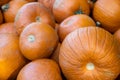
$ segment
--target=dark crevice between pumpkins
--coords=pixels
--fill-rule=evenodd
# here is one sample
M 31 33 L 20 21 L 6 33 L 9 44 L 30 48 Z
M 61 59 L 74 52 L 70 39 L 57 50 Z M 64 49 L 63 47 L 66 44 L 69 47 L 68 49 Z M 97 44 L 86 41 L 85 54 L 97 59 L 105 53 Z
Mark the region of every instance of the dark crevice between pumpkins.
M 98 0 L 90 0 L 94 3 Z
M 1 6 L 2 11 L 4 12 L 8 10 L 9 8 L 9 4 L 4 4 L 6 5 Z

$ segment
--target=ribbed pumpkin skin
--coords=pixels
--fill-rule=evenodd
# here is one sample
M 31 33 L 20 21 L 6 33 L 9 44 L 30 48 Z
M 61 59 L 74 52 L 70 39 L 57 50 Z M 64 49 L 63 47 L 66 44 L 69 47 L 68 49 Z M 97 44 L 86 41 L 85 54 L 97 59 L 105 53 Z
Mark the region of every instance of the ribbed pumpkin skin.
M 55 26 L 55 21 L 53 17 L 52 13 L 50 13 L 50 12 L 46 7 L 41 4 L 37 2 L 30 2 L 32 3 L 25 4 L 18 12 L 17 16 L 15 18 L 15 24 L 14 22 L 17 31 L 19 35 L 25 27 L 29 24 L 33 22 L 37 22 L 35 21 L 46 23 L 50 25 L 54 28 Z
M 23 68 L 18 75 L 17 80 L 62 80 L 60 73 L 60 70 L 58 64 L 57 66 L 57 62 L 56 64 L 53 60 L 47 59 L 40 59 L 33 61 L 28 64 L 24 67 Z
M 93 16 L 95 20 L 100 22 L 103 28 L 104 28 L 110 32 L 113 33 L 120 28 L 120 16 L 119 18 L 120 12 L 120 0 L 99 0 L 95 3 L 93 11 Z
M 88 0 L 55 0 L 54 4 L 53 5 L 53 13 L 55 18 L 58 23 L 62 22 L 64 19 L 72 15 L 76 14 L 80 14 L 80 10 L 81 11 L 86 14 L 89 15 L 90 11 L 89 5 L 87 1 Z
M 18 11 L 24 4 L 29 3 L 27 1 L 23 0 L 13 0 L 8 3 L 3 5 L 2 8 L 3 13 L 5 21 L 6 22 L 14 22 L 15 17 Z
M 74 15 L 67 18 L 62 22 L 58 28 L 58 34 L 60 38 L 61 43 L 67 35 L 71 32 L 81 27 L 87 27 L 92 26 L 96 26 L 95 21 L 94 23 L 93 19 L 88 16 L 84 14 L 77 14 L 79 15 Z
M 26 60 L 22 55 L 19 48 L 19 40 L 18 36 L 17 36 L 14 34 L 6 34 L 8 33 L 4 34 L 0 33 L 0 80 L 14 80 L 18 73 L 21 68 L 26 64 Z
M 114 37 L 110 33 L 106 31 L 101 28 L 95 27 L 87 27 L 85 28 L 81 28 L 76 30 L 68 35 L 63 42 L 60 49 L 59 60 L 60 65 L 64 74 L 68 80 L 115 80 L 120 73 L 120 48 L 118 43 Z M 88 65 L 88 63 L 92 63 L 92 65 Z

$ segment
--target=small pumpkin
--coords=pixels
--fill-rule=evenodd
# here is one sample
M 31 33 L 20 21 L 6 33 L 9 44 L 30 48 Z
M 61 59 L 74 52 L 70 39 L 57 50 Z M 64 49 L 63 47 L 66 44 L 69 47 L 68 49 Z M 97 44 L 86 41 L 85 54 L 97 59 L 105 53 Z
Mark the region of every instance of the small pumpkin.
M 15 18 L 15 24 L 14 22 L 15 26 L 15 27 L 19 35 L 20 35 L 20 34 L 27 25 L 33 22 L 41 22 L 46 23 L 50 25 L 54 28 L 55 26 L 55 21 L 53 17 L 52 13 L 50 13 L 50 11 L 43 5 L 37 2 L 30 2 L 32 3 L 28 3 L 23 6 L 18 12 L 18 13 Z
M 62 43 L 61 48 L 60 46 L 59 61 L 62 71 L 67 79 L 68 80 L 115 80 L 120 73 L 120 46 L 116 40 L 113 36 L 112 34 L 111 34 L 107 31 L 102 28 L 96 27 L 87 27 L 83 28 L 80 28 L 74 31 L 68 35 Z
M 92 26 L 96 26 L 96 25 L 92 18 L 84 14 L 77 14 L 79 15 L 74 15 L 67 18 L 62 22 L 58 28 L 58 33 L 61 43 L 68 34 L 76 29 L 80 28 L 81 27 L 87 27 Z
M 7 34 L 3 33 L 5 34 L 0 33 L 0 80 L 14 80 L 16 77 L 20 69 L 25 65 L 27 61 L 26 60 L 22 55 L 19 48 L 19 37 L 14 34 L 10 34 L 6 33 Z
M 3 22 L 3 15 L 0 9 L 0 24 L 4 23 Z
M 120 27 L 120 16 L 119 18 L 120 12 L 120 0 L 108 0 L 110 1 L 106 0 L 97 0 L 95 4 L 94 5 L 93 13 L 93 17 L 95 20 L 96 21 L 100 22 L 102 27 L 112 33 L 113 33 L 119 29 Z
M 3 12 L 5 22 L 14 22 L 15 17 L 18 11 L 24 4 L 29 3 L 27 1 L 23 0 L 12 0 L 8 3 L 1 6 L 3 7 L 1 7 Z
M 10 1 L 12 0 L 0 0 L 0 6 L 9 2 Z
M 58 64 L 52 60 L 48 59 L 40 59 L 33 61 L 26 65 L 26 66 L 22 68 L 17 77 L 17 80 L 62 80 L 62 78 L 60 74 L 60 70 Z
M 49 57 L 52 53 L 56 47 L 58 43 L 58 37 L 56 32 L 52 27 L 47 24 L 38 22 L 33 22 L 35 23 L 32 23 L 27 26 L 26 27 L 23 31 L 20 36 L 20 48 L 23 54 L 26 58 L 30 60 L 34 60 L 36 59 Z
M 14 27 L 14 23 L 10 22 L 12 23 L 4 23 L 0 25 L 0 33 L 12 33 L 17 35 L 17 33 Z
M 49 9 L 50 9 L 51 13 L 52 11 L 53 5 L 55 0 L 38 0 L 38 2 L 42 4 Z
M 64 19 L 70 16 L 75 14 L 79 14 L 83 13 L 89 15 L 90 11 L 89 5 L 87 1 L 88 0 L 55 0 L 54 4 L 53 5 L 53 12 L 55 19 L 58 23 L 62 22 Z

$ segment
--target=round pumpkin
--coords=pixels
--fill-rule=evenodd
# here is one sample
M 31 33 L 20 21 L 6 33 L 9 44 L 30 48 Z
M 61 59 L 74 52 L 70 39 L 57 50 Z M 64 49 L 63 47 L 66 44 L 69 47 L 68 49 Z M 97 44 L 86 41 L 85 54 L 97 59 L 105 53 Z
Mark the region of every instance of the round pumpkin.
M 51 13 L 52 11 L 53 5 L 55 0 L 38 0 L 38 2 L 42 4 L 49 9 L 50 9 Z
M 24 4 L 29 3 L 27 1 L 23 0 L 11 0 L 9 3 L 5 4 L 1 7 L 3 12 L 5 22 L 14 22 L 15 17 L 18 11 Z
M 60 71 L 59 67 L 56 62 L 52 61 L 54 60 L 46 59 L 39 59 L 34 61 L 33 61 L 28 64 L 24 67 L 23 67 L 17 77 L 17 80 L 62 80 L 60 73 Z
M 112 33 L 113 33 L 119 29 L 120 27 L 120 16 L 119 18 L 120 12 L 120 0 L 108 0 L 110 1 L 106 0 L 97 0 L 95 4 L 94 3 L 93 16 L 95 20 L 96 21 L 100 22 L 103 28 L 107 30 Z
M 3 16 L 1 10 L 0 11 L 0 24 L 4 23 L 3 22 Z
M 107 31 L 101 28 L 97 27 L 86 27 L 84 28 L 80 28 L 74 31 L 67 36 L 63 42 L 60 48 L 59 58 L 59 62 L 62 70 L 67 79 L 68 80 L 115 80 L 120 73 L 120 46 L 116 40 L 113 36 L 112 34 L 111 34 Z
M 88 0 L 55 0 L 54 4 L 53 5 L 53 13 L 55 18 L 58 23 L 62 22 L 64 19 L 70 16 L 75 14 L 79 14 L 83 13 L 89 15 L 90 11 L 89 5 L 87 1 Z
M 0 0 L 0 6 L 9 2 L 10 1 L 12 0 Z
M 114 34 L 114 36 L 118 41 L 120 44 L 120 29 L 118 29 Z
M 53 16 L 48 9 L 41 4 L 37 2 L 33 2 L 26 4 L 21 8 L 20 9 L 18 12 L 18 13 L 15 18 L 15 24 L 14 22 L 15 26 L 16 29 L 19 35 L 25 27 L 29 24 L 33 22 L 37 22 L 35 21 L 40 22 L 46 23 L 50 25 L 54 28 L 55 26 L 55 22 Z
M 16 77 L 20 69 L 26 64 L 26 60 L 22 55 L 19 48 L 19 37 L 14 34 L 9 34 L 5 33 L 7 34 L 3 33 L 5 34 L 0 33 L 0 80 L 14 80 Z
M 88 16 L 84 14 L 77 14 L 79 15 L 74 15 L 67 18 L 62 22 L 58 28 L 58 33 L 61 43 L 68 34 L 76 29 L 80 28 L 81 27 L 87 27 L 92 26 L 96 26 L 95 22 L 92 20 L 93 19 Z
M 17 33 L 14 27 L 14 23 L 10 22 L 12 23 L 4 23 L 0 25 L 0 33 L 10 33 L 17 34 Z
M 45 58 L 50 56 L 56 47 L 58 43 L 58 37 L 56 32 L 52 27 L 47 24 L 38 22 L 34 22 L 34 23 L 29 24 L 23 31 L 20 36 L 20 48 L 23 54 L 26 58 L 30 60 L 34 60 L 40 58 Z

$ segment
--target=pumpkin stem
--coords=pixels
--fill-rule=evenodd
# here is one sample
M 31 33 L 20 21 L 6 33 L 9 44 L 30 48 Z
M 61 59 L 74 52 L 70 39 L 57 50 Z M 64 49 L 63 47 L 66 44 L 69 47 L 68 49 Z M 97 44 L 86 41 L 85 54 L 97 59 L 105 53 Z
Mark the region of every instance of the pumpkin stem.
M 6 4 L 1 7 L 1 8 L 4 12 L 8 10 L 9 8 L 9 4 Z
M 87 70 L 94 70 L 94 64 L 90 62 L 90 64 L 89 62 L 86 66 Z
M 33 35 L 29 35 L 28 38 L 28 42 L 34 42 L 35 40 L 35 36 Z
M 100 27 L 101 25 L 101 24 L 98 20 L 96 23 L 96 26 Z
M 41 22 L 41 20 L 40 16 L 37 16 L 36 18 L 36 22 Z
M 77 11 L 76 10 L 75 14 L 84 14 L 84 13 L 81 9 Z

